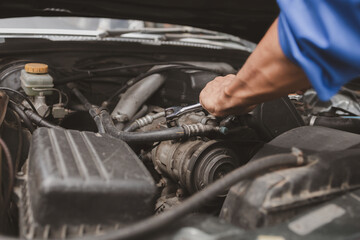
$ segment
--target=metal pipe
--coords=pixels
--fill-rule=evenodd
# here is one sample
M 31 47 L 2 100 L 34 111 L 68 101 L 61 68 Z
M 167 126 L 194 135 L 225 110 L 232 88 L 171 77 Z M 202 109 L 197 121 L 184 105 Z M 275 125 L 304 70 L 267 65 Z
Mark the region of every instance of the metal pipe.
M 128 122 L 138 111 L 145 102 L 161 87 L 165 81 L 165 77 L 160 74 L 154 74 L 147 77 L 135 84 L 131 87 L 122 95 L 120 100 L 114 109 L 111 115 L 112 119 L 116 119 L 120 124 L 116 125 L 118 129 L 122 130 L 124 126 L 124 123 Z

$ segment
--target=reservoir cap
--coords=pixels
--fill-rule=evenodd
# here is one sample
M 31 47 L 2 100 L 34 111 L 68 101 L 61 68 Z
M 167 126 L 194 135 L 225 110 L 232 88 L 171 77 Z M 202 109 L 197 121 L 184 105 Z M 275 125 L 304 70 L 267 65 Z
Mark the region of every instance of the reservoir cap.
M 48 73 L 48 65 L 40 63 L 29 63 L 25 65 L 25 70 L 27 73 L 42 74 Z

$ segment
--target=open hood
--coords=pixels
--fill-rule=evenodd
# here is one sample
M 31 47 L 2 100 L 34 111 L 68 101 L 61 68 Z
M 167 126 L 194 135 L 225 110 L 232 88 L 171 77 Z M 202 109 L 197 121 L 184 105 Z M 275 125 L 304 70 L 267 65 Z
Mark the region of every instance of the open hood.
M 264 34 L 266 30 L 278 14 L 278 8 L 275 0 L 225 0 L 221 1 L 215 0 L 184 0 L 178 1 L 150 0 L 38 0 L 34 1 L 24 0 L 3 0 L 0 4 L 0 18 L 34 16 L 74 16 L 99 17 L 125 19 L 132 19 L 192 26 L 227 33 L 257 42 Z

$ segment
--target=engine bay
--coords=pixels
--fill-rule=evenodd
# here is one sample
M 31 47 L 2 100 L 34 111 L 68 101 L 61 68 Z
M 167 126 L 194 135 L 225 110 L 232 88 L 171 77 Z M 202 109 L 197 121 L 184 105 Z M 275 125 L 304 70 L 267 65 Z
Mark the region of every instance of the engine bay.
M 243 229 L 251 230 L 283 223 L 300 213 L 360 186 L 360 178 L 356 171 L 358 164 L 356 147 L 360 145 L 359 94 L 356 82 L 344 88 L 328 103 L 319 102 L 313 89 L 302 91 L 277 100 L 261 104 L 248 114 L 239 116 L 213 117 L 197 104 L 199 93 L 207 83 L 216 77 L 236 73 L 250 53 L 244 53 L 236 60 L 214 55 L 210 61 L 204 61 L 210 56 L 180 56 L 177 52 L 170 56 L 154 52 L 150 61 L 145 56 L 112 54 L 110 49 L 106 54 L 98 52 L 74 52 L 62 50 L 57 53 L 44 53 L 30 57 L 23 53 L 16 57 L 4 57 L 0 62 L 1 136 L 8 147 L 1 145 L 6 156 L 1 162 L 2 233 L 27 239 L 65 239 L 94 236 L 105 236 L 148 218 L 155 218 L 185 208 L 190 201 L 244 166 L 255 164 L 257 160 L 281 154 L 291 154 L 296 164 L 268 168 L 269 172 L 255 173 L 207 196 L 195 207 L 187 207 L 187 213 L 202 214 L 221 219 Z

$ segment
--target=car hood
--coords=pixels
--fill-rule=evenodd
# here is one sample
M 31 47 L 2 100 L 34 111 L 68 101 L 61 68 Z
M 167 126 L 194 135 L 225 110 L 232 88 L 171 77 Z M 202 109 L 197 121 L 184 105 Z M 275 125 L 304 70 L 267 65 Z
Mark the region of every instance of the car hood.
M 132 19 L 192 26 L 227 33 L 253 41 L 258 42 L 278 13 L 278 8 L 275 0 L 225 0 L 221 1 L 213 0 L 184 0 L 180 1 L 148 0 L 44 0 L 33 1 L 23 0 L 5 0 L 0 2 L 0 18 L 34 16 L 75 16 L 98 17 L 125 19 Z

